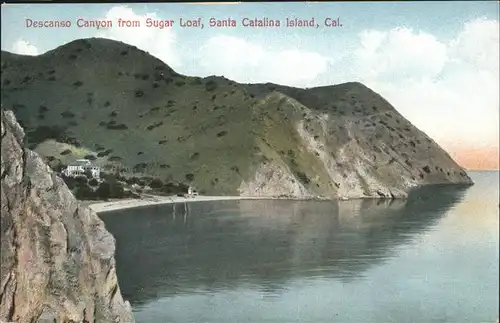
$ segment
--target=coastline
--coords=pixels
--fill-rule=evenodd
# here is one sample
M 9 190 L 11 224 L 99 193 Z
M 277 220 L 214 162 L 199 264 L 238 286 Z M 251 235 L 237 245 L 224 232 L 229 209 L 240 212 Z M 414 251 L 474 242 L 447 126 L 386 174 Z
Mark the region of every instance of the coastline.
M 87 206 L 93 211 L 97 213 L 148 206 L 167 204 L 202 202 L 218 201 L 241 200 L 282 200 L 305 201 L 335 201 L 340 202 L 350 200 L 377 199 L 400 200 L 406 200 L 408 197 L 392 197 L 392 198 L 376 196 L 365 196 L 345 198 L 340 197 L 334 199 L 322 197 L 309 197 L 299 198 L 276 196 L 209 196 L 199 195 L 187 197 L 188 196 L 164 196 L 145 194 L 138 198 L 118 199 L 105 201 L 85 200 L 78 201 L 83 205 Z M 462 187 L 462 184 L 444 184 L 454 186 L 458 185 Z M 429 186 L 439 185 L 441 184 L 431 184 L 423 186 Z M 421 186 L 417 186 L 414 188 L 421 187 Z
M 236 196 L 196 196 L 190 197 L 168 196 L 159 196 L 150 195 L 137 199 L 124 199 L 100 202 L 98 201 L 81 201 L 79 202 L 88 207 L 93 211 L 97 213 L 101 213 L 126 209 L 148 206 L 179 203 L 187 203 L 200 202 L 215 201 L 238 200 L 278 200 L 284 198 L 272 197 L 258 197 Z

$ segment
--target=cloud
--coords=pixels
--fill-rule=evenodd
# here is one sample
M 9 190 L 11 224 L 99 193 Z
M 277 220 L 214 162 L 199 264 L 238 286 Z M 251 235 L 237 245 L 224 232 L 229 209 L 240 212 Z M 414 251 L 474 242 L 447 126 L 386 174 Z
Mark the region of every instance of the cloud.
M 34 56 L 39 54 L 37 47 L 22 39 L 18 39 L 12 46 L 11 51 L 12 49 L 12 52 L 17 54 Z
M 499 22 L 494 20 L 490 20 L 482 18 L 465 23 L 463 29 L 449 45 L 451 53 L 461 62 L 477 68 L 499 70 L 499 54 L 500 50 L 499 43 Z
M 258 43 L 249 41 L 239 37 L 220 35 L 208 39 L 200 49 L 199 54 L 199 63 L 205 75 L 221 75 L 239 82 L 271 82 L 290 85 L 307 86 L 313 82 L 323 73 L 327 71 L 328 63 L 328 58 L 314 52 L 292 48 L 280 51 L 267 48 Z
M 354 65 L 357 69 L 357 73 L 368 79 L 391 81 L 396 81 L 412 79 L 413 80 L 425 77 L 434 77 L 440 73 L 448 59 L 446 45 L 440 42 L 432 35 L 420 32 L 416 32 L 408 28 L 396 28 L 386 32 L 382 32 L 374 30 L 363 31 L 360 35 L 360 45 L 354 53 Z
M 182 66 L 182 62 L 175 48 L 176 40 L 176 32 L 171 28 L 161 28 L 146 27 L 146 19 L 150 18 L 154 20 L 161 20 L 156 13 L 149 13 L 142 15 L 137 14 L 130 8 L 126 6 L 114 6 L 106 14 L 104 18 L 114 21 L 113 27 L 100 32 L 98 36 L 101 37 L 121 41 L 133 45 L 152 54 L 176 70 Z M 141 22 L 141 27 L 118 27 L 117 23 L 119 18 L 123 20 L 132 20 Z
M 355 79 L 364 83 L 382 95 L 419 128 L 447 147 L 465 145 L 476 146 L 498 146 L 499 126 L 499 72 L 499 22 L 494 20 L 477 19 L 465 23 L 462 28 L 451 41 L 441 40 L 433 35 L 406 28 L 398 28 L 387 31 L 370 30 L 364 31 L 359 35 L 359 44 L 352 57 L 341 64 L 349 66 L 342 75 L 344 79 Z M 343 69 L 338 64 L 333 68 Z M 339 80 L 327 80 L 331 83 Z

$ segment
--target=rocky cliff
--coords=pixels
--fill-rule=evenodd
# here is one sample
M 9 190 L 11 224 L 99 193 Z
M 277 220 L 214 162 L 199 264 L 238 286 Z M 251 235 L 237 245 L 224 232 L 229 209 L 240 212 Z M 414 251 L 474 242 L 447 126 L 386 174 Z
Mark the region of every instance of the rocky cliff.
M 133 322 L 130 304 L 122 299 L 115 271 L 115 240 L 95 213 L 78 204 L 62 180 L 55 175 L 36 153 L 24 147 L 24 131 L 17 122 L 12 112 L 1 110 L 1 231 L 1 255 L 0 320 L 24 323 L 41 322 L 51 323 L 88 322 Z
M 107 169 L 116 169 L 131 176 L 147 176 L 194 185 L 202 194 L 215 195 L 287 196 L 297 198 L 320 196 L 325 198 L 404 197 L 412 187 L 434 184 L 472 184 L 468 174 L 434 141 L 404 118 L 392 105 L 374 91 L 357 82 L 305 89 L 269 84 L 242 84 L 216 76 L 203 78 L 181 75 L 156 58 L 141 50 L 120 42 L 96 38 L 76 40 L 39 56 L 23 56 L 2 52 L 2 101 L 7 108 L 13 109 L 26 130 L 29 145 L 49 161 L 66 163 L 86 156 Z

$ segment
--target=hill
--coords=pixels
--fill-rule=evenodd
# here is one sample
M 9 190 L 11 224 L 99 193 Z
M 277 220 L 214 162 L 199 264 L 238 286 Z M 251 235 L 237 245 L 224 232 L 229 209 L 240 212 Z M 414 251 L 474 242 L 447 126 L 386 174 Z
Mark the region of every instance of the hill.
M 2 101 L 4 109 L 12 109 L 26 130 L 28 145 L 52 162 L 64 163 L 86 156 L 108 169 L 118 169 L 128 176 L 147 176 L 194 185 L 202 194 L 221 195 L 282 195 L 301 198 L 320 196 L 327 198 L 345 197 L 404 197 L 412 187 L 430 184 L 473 184 L 466 172 L 428 136 L 416 128 L 379 95 L 360 83 L 351 83 L 307 89 L 294 88 L 272 84 L 240 84 L 222 77 L 192 77 L 179 74 L 161 61 L 145 52 L 127 44 L 105 39 L 92 38 L 73 41 L 39 56 L 22 56 L 2 51 L 1 60 Z

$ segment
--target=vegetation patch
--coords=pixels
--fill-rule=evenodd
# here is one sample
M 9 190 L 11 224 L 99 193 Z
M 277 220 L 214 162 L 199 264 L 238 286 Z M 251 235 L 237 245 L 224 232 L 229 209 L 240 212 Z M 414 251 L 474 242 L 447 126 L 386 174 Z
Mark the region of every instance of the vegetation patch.
M 154 129 L 163 125 L 163 121 L 160 121 L 156 122 L 146 127 L 146 130 L 150 131 Z
M 211 92 L 216 90 L 218 86 L 218 85 L 214 80 L 210 80 L 205 83 L 205 88 L 207 92 Z

